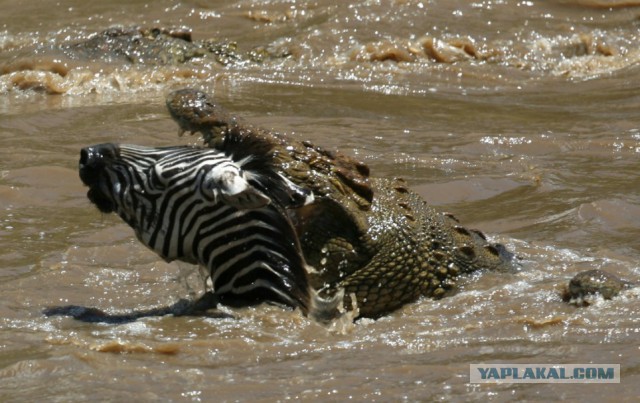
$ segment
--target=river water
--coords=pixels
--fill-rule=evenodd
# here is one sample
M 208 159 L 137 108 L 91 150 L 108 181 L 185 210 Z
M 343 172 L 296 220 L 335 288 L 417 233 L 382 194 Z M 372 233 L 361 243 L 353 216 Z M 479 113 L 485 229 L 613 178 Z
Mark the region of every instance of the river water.
M 599 0 L 523 1 L 502 0 L 290 1 L 57 1 L 0 1 L 0 401 L 245 401 L 305 400 L 430 401 L 582 400 L 633 401 L 640 395 L 640 290 L 629 290 L 611 301 L 595 297 L 586 309 L 563 303 L 560 295 L 563 284 L 580 270 L 603 269 L 634 282 L 640 277 L 640 2 Z M 423 299 L 379 320 L 326 329 L 297 313 L 270 306 L 229 311 L 236 319 L 158 316 L 124 324 L 97 324 L 41 314 L 46 307 L 74 304 L 115 313 L 166 306 L 198 293 L 200 284 L 189 266 L 164 263 L 136 241 L 131 230 L 113 215 L 101 215 L 87 200 L 76 170 L 80 147 L 103 142 L 167 145 L 197 142 L 197 137 L 180 137 L 164 106 L 164 95 L 181 86 L 196 86 L 212 93 L 224 106 L 253 123 L 353 155 L 369 163 L 374 176 L 402 176 L 431 204 L 506 245 L 522 259 L 517 273 L 479 273 L 462 280 L 455 295 L 436 301 Z M 219 63 L 198 58 L 176 67 L 74 57 L 60 50 L 64 44 L 78 42 L 112 26 L 189 26 L 195 40 L 233 41 L 242 55 L 256 48 L 275 57 L 257 62 Z M 482 385 L 469 383 L 469 363 L 584 363 L 621 365 L 621 383 L 605 385 L 555 384 L 516 384 Z

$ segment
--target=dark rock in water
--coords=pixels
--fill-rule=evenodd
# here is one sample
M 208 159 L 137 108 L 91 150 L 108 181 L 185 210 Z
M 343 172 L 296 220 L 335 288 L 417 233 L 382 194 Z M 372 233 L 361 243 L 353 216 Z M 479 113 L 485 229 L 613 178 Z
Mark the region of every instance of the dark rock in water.
M 616 276 L 603 270 L 595 269 L 581 272 L 574 276 L 570 281 L 563 293 L 563 300 L 581 306 L 586 306 L 590 304 L 584 298 L 591 295 L 600 294 L 605 299 L 610 299 L 616 296 L 625 289 L 633 287 L 633 283 L 623 280 Z

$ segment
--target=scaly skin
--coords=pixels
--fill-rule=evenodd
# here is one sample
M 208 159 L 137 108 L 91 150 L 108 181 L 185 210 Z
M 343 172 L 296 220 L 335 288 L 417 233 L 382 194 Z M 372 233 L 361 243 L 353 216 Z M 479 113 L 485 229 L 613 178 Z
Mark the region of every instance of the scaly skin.
M 65 57 L 72 61 L 99 62 L 101 67 L 104 63 L 119 67 L 130 65 L 149 66 L 177 66 L 197 60 L 211 61 L 221 65 L 227 65 L 237 63 L 258 63 L 268 58 L 277 58 L 282 56 L 269 54 L 263 49 L 258 48 L 244 53 L 239 52 L 235 43 L 215 40 L 192 40 L 190 28 L 168 28 L 114 27 L 95 34 L 84 40 L 63 43 L 54 47 L 46 46 L 16 52 L 14 59 L 6 64 L 0 64 L 0 74 L 6 74 L 25 69 L 25 59 L 30 60 L 34 53 L 41 55 L 52 54 L 56 59 L 62 56 L 62 62 L 66 62 Z M 66 74 L 67 69 L 46 65 L 37 68 L 49 69 L 62 75 Z
M 191 41 L 190 31 L 183 29 L 162 29 L 122 28 L 114 27 L 96 34 L 84 41 L 72 44 L 65 44 L 60 47 L 69 56 L 75 59 L 88 60 L 98 60 L 109 62 L 156 65 L 176 65 L 187 61 L 193 58 L 202 57 L 206 53 L 204 49 Z
M 370 211 L 346 211 L 359 218 L 364 215 L 364 226 L 356 229 L 354 219 L 350 227 L 341 226 L 342 221 L 329 214 L 320 214 L 305 227 L 302 237 L 303 250 L 307 259 L 319 272 L 314 278 L 316 287 L 320 286 L 318 279 L 328 285 L 329 290 L 340 288 L 345 289 L 345 305 L 351 305 L 350 294 L 355 294 L 360 314 L 367 317 L 376 317 L 394 310 L 422 296 L 441 298 L 452 288 L 458 275 L 480 269 L 506 269 L 509 265 L 506 258 L 507 254 L 501 246 L 488 243 L 480 232 L 466 230 L 451 216 L 437 213 L 417 194 L 409 190 L 402 180 L 371 179 L 374 195 Z M 354 232 L 348 240 L 344 236 L 347 228 Z M 319 236 L 326 237 L 325 241 L 314 242 Z M 333 231 L 326 231 L 326 226 L 334 226 Z
M 323 149 L 305 141 L 297 142 L 284 135 L 243 124 L 240 119 L 228 113 L 221 107 L 213 102 L 205 93 L 191 89 L 183 89 L 171 93 L 167 99 L 167 105 L 171 115 L 180 127 L 179 136 L 188 131 L 192 133 L 199 132 L 203 134 L 205 143 L 211 147 L 227 151 L 239 159 L 250 156 L 266 156 L 273 160 L 273 164 L 289 177 L 294 182 L 313 191 L 317 195 L 326 196 L 360 210 L 368 210 L 374 195 L 368 180 L 369 168 L 363 163 L 348 156 Z
M 272 55 L 262 48 L 257 48 L 245 53 L 240 53 L 235 43 L 213 40 L 206 40 L 192 41 L 191 30 L 185 27 L 174 28 L 168 27 L 144 28 L 140 27 L 114 27 L 98 33 L 86 40 L 70 44 L 64 44 L 59 47 L 65 54 L 73 59 L 100 61 L 119 64 L 136 64 L 156 66 L 161 65 L 179 65 L 188 62 L 193 59 L 210 58 L 222 65 L 227 65 L 235 63 L 258 63 L 267 58 L 278 58 L 282 55 Z
M 489 243 L 481 232 L 464 229 L 452 216 L 436 212 L 400 179 L 369 178 L 368 166 L 348 156 L 330 152 L 306 142 L 298 142 L 283 135 L 245 125 L 217 105 L 203 93 L 192 89 L 185 89 L 171 93 L 166 101 L 169 111 L 183 131 L 202 132 L 207 144 L 241 158 L 247 155 L 261 155 L 271 159 L 273 166 L 297 185 L 313 190 L 317 200 L 313 204 L 288 211 L 298 232 L 305 258 L 317 271 L 311 274 L 311 284 L 324 295 L 332 295 L 342 288 L 345 292 L 344 306 L 352 306 L 351 295 L 355 295 L 360 317 L 379 317 L 423 296 L 438 298 L 444 296 L 453 286 L 458 275 L 481 269 L 509 269 L 511 256 L 502 246 Z

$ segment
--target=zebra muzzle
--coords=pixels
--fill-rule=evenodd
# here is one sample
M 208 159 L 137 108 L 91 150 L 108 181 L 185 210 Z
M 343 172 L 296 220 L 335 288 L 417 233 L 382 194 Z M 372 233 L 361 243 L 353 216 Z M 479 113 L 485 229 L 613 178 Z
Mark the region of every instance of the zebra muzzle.
M 118 147 L 112 143 L 106 143 L 88 147 L 81 149 L 79 164 L 79 171 L 80 177 L 83 183 L 88 186 L 94 185 L 97 181 L 101 172 L 104 168 L 107 161 L 114 159 L 117 155 L 118 151 Z
M 103 172 L 108 162 L 117 157 L 118 153 L 118 149 L 117 145 L 110 143 L 106 143 L 88 147 L 81 149 L 79 164 L 79 175 L 83 183 L 90 188 L 87 194 L 88 199 L 102 212 L 109 213 L 113 211 L 113 204 L 110 198 L 100 190 L 100 183 Z

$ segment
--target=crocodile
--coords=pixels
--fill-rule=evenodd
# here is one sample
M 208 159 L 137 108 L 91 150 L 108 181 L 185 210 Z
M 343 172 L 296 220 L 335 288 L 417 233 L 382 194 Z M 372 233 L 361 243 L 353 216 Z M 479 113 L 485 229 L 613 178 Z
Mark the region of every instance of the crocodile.
M 252 126 L 227 111 L 204 92 L 193 89 L 180 89 L 169 94 L 166 103 L 170 113 L 179 126 L 179 132 L 202 133 L 206 146 L 220 150 L 239 159 L 259 155 L 269 159 L 278 172 L 300 187 L 311 190 L 316 198 L 314 203 L 297 208 L 287 208 L 287 213 L 297 232 L 305 259 L 315 270 L 310 273 L 310 284 L 324 296 L 331 296 L 344 290 L 344 308 L 357 307 L 358 316 L 378 318 L 422 297 L 440 298 L 452 292 L 459 275 L 480 270 L 511 270 L 514 266 L 514 256 L 502 245 L 490 242 L 481 231 L 464 228 L 453 215 L 438 212 L 431 207 L 400 178 L 378 178 L 371 176 L 368 166 L 352 157 L 317 146 L 307 141 L 298 141 L 283 134 Z
M 115 26 L 95 34 L 85 40 L 79 42 L 60 45 L 61 50 L 72 59 L 91 60 L 122 64 L 137 64 L 153 66 L 164 65 L 179 65 L 198 58 L 213 57 L 217 63 L 223 65 L 250 61 L 257 62 L 262 61 L 267 55 L 266 50 L 260 47 L 253 49 L 246 53 L 239 52 L 236 42 L 211 39 L 193 40 L 191 28 L 185 27 L 127 27 Z
M 60 45 L 61 50 L 72 59 L 99 61 L 110 63 L 125 64 L 141 64 L 154 66 L 161 65 L 177 65 L 205 55 L 205 49 L 192 42 L 190 29 L 182 28 L 153 28 L 149 29 L 140 27 L 113 27 L 95 34 L 83 41 L 72 43 L 67 43 Z
M 185 27 L 165 27 L 114 26 L 93 34 L 85 39 L 53 45 L 41 45 L 35 48 L 30 47 L 7 53 L 6 62 L 0 59 L 0 75 L 26 70 L 36 70 L 49 71 L 64 76 L 68 74 L 69 68 L 79 64 L 84 67 L 90 67 L 92 63 L 99 63 L 98 68 L 102 70 L 106 64 L 118 67 L 131 66 L 144 66 L 154 68 L 160 66 L 179 66 L 199 60 L 213 61 L 215 65 L 227 66 L 237 64 L 260 63 L 270 58 L 287 58 L 287 54 L 275 53 L 262 46 L 257 46 L 247 51 L 240 51 L 236 42 L 213 38 L 198 40 L 193 40 L 191 28 Z

